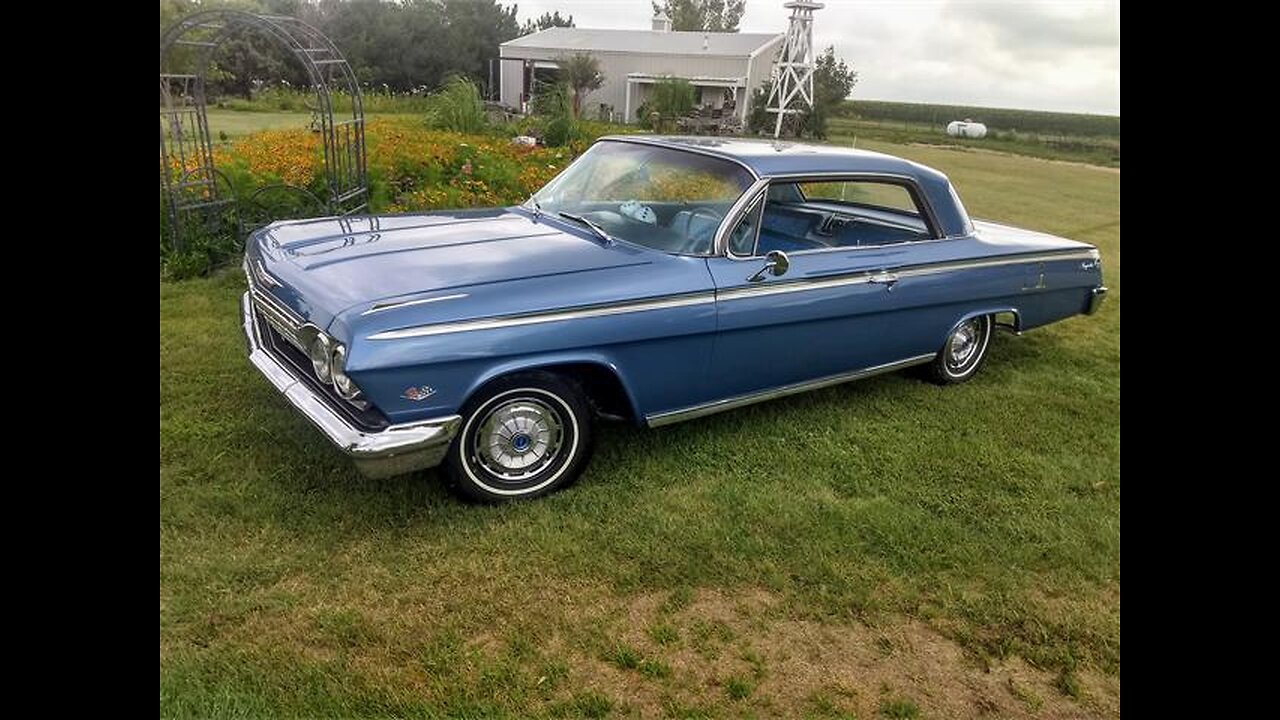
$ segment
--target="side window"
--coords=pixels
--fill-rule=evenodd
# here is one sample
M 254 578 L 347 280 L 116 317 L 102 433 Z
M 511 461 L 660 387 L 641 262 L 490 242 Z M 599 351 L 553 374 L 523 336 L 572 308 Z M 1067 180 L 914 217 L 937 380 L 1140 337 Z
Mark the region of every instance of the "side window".
M 734 255 L 747 257 L 755 255 L 755 246 L 760 222 L 760 218 L 764 203 L 764 198 L 763 194 L 755 199 L 750 207 L 736 225 L 730 235 L 729 242 L 729 250 Z
M 758 252 L 762 254 L 774 248 L 790 252 L 848 247 L 880 246 L 929 239 L 934 236 L 911 188 L 899 183 L 859 179 L 788 183 L 769 193 L 770 201 L 764 209 Z

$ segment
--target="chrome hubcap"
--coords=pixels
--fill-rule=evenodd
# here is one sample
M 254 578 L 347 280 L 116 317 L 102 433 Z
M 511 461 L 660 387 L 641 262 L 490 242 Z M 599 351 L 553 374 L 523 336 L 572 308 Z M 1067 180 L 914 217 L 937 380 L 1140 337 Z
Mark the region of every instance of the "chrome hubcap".
M 953 370 L 962 371 L 975 359 L 980 348 L 984 329 L 981 318 L 976 318 L 967 321 L 955 330 L 948 342 L 946 360 L 948 367 Z
M 480 466 L 490 474 L 504 481 L 516 482 L 532 477 L 547 467 L 556 457 L 561 449 L 563 430 L 559 416 L 551 407 L 539 400 L 531 398 L 521 398 L 497 406 L 486 415 L 479 425 L 475 438 L 475 456 Z

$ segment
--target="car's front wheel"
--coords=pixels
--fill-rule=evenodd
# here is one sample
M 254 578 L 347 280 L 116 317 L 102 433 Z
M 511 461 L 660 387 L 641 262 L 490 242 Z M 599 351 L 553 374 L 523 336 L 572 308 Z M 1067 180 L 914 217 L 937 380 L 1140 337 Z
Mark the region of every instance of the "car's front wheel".
M 966 319 L 954 328 L 932 362 L 926 366 L 928 378 L 939 384 L 955 384 L 967 381 L 975 375 L 985 360 L 994 327 L 991 316 L 985 315 Z
M 593 437 L 591 408 L 578 384 L 562 376 L 539 371 L 515 374 L 492 382 L 468 402 L 462 411 L 463 425 L 449 451 L 444 468 L 450 487 L 467 499 L 490 503 L 537 497 L 552 492 L 573 482 L 586 466 L 591 450 Z

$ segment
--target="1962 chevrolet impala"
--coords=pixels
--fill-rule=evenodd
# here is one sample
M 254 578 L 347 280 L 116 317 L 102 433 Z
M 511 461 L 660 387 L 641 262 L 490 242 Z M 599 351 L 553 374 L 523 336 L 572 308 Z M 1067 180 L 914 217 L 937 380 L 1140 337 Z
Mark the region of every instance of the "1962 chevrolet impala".
M 581 474 L 591 451 L 594 422 L 603 417 L 656 426 L 915 365 L 938 384 L 966 382 L 981 368 L 996 324 L 1018 332 L 1096 309 L 1104 294 L 1098 251 L 1087 243 L 971 220 L 944 174 L 892 156 L 841 148 L 761 141 L 640 136 L 603 138 L 519 208 L 276 222 L 250 235 L 244 259 L 250 287 L 242 302 L 251 363 L 369 477 L 389 476 L 442 464 L 451 486 L 467 497 L 488 502 L 537 496 L 564 486 Z

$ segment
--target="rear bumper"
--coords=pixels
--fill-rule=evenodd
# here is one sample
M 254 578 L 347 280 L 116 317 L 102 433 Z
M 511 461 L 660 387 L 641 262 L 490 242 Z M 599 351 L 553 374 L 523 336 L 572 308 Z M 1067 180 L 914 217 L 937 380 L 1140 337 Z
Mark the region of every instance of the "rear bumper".
M 1100 286 L 1092 289 L 1086 310 L 1086 314 L 1091 315 L 1096 313 L 1105 299 L 1108 289 L 1104 286 Z
M 436 466 L 444 459 L 449 446 L 461 423 L 460 416 L 454 415 L 389 426 L 378 432 L 366 432 L 355 427 L 327 406 L 325 401 L 263 347 L 249 292 L 242 297 L 243 327 L 248 344 L 250 361 L 293 406 L 325 435 L 337 448 L 350 457 L 365 477 L 384 478 Z

